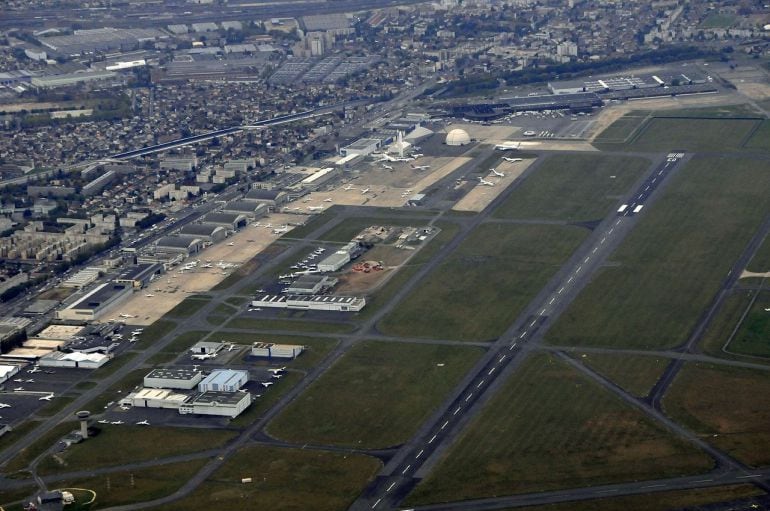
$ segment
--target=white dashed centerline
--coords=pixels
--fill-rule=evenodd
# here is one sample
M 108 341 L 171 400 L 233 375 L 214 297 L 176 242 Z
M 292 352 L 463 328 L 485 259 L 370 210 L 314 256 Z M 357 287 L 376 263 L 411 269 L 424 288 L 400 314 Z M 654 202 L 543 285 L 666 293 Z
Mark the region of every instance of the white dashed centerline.
M 428 445 L 429 444 L 433 443 L 434 440 L 435 442 L 435 440 L 437 436 L 437 435 L 434 434 L 432 438 L 428 441 Z
M 396 483 L 394 482 L 390 484 L 390 486 L 385 490 L 388 492 L 390 492 L 394 487 Z
M 445 429 L 449 422 L 448 419 L 441 427 L 440 429 L 442 430 Z
M 411 463 L 409 466 L 408 464 L 402 472 L 402 475 L 406 473 L 411 467 Z

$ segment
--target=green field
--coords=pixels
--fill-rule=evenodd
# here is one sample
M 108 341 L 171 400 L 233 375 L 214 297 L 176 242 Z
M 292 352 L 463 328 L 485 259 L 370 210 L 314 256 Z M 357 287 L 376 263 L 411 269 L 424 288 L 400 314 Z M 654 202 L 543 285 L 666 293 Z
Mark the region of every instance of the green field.
M 194 429 L 159 427 L 144 427 L 125 424 L 117 426 L 111 425 L 99 425 L 101 430 L 98 435 L 79 444 L 72 445 L 57 456 L 63 463 L 57 461 L 50 456 L 42 460 L 38 468 L 39 474 L 49 474 L 93 469 L 103 467 L 124 465 L 130 463 L 201 451 L 219 447 L 235 437 L 236 433 L 231 431 L 208 429 Z M 120 445 L 119 450 L 113 447 Z
M 57 424 L 53 429 L 35 440 L 32 444 L 22 450 L 14 457 L 6 463 L 2 470 L 3 474 L 11 474 L 26 469 L 37 457 L 56 444 L 61 438 L 69 433 L 78 429 L 77 423 L 73 421 Z M 20 431 L 13 431 L 19 435 L 7 435 L 18 440 L 27 433 Z M 39 426 L 39 423 L 29 423 L 24 424 L 30 428 Z
M 305 349 L 300 356 L 287 364 L 292 369 L 305 369 L 313 367 L 330 352 L 336 347 L 339 341 L 335 339 L 323 338 L 306 336 L 272 335 L 268 336 L 252 333 L 219 332 L 217 335 L 217 340 L 239 344 L 250 345 L 255 342 L 271 342 L 301 345 L 305 346 Z M 267 365 L 268 362 L 266 358 L 263 364 Z
M 247 329 L 256 331 L 265 330 L 280 330 L 302 332 L 337 333 L 347 333 L 352 331 L 357 326 L 346 323 L 327 323 L 315 321 L 310 321 L 283 319 L 255 319 L 243 317 L 238 317 L 229 321 L 226 326 L 227 328 L 238 329 Z
M 741 324 L 735 336 L 727 347 L 727 350 L 733 353 L 766 357 L 770 357 L 770 312 L 766 309 L 770 309 L 770 291 L 763 291 L 759 295 Z
M 95 477 L 62 481 L 55 484 L 56 489 L 80 488 L 89 489 L 96 493 L 96 499 L 92 505 L 86 509 L 101 509 L 112 506 L 134 504 L 162 497 L 171 494 L 184 484 L 204 466 L 208 459 L 201 459 L 179 463 L 160 465 L 155 467 L 119 472 L 115 472 Z
M 650 348 L 672 347 L 684 342 L 700 314 L 709 303 L 726 277 L 727 271 L 745 248 L 770 206 L 770 175 L 764 161 L 741 159 L 723 160 L 696 157 L 674 175 L 656 203 L 645 211 L 638 224 L 610 258 L 618 265 L 603 269 L 583 291 L 547 334 L 548 341 L 560 345 L 578 346 L 583 345 Z
M 689 152 L 712 151 L 726 151 L 739 149 L 746 138 L 760 121 L 756 119 L 728 119 L 655 117 L 645 124 L 641 131 L 634 138 L 629 145 L 631 149 L 641 151 L 660 152 L 674 150 L 681 150 Z
M 517 511 L 663 511 L 670 511 L 675 509 L 692 508 L 709 504 L 730 501 L 754 496 L 765 495 L 763 491 L 752 485 L 746 484 L 728 486 L 653 493 L 645 495 L 635 495 L 594 500 L 578 501 L 560 504 L 547 505 L 516 508 Z
M 171 321 L 167 319 L 162 319 L 154 322 L 146 328 L 140 337 L 139 341 L 134 344 L 134 349 L 140 348 L 144 349 L 152 345 L 174 329 L 177 325 L 176 321 Z M 104 366 L 108 369 L 110 365 L 115 364 L 115 360 Z M 102 371 L 102 368 L 96 370 L 97 372 Z M 94 374 L 102 374 L 100 373 L 91 373 Z
M 767 237 L 762 243 L 757 251 L 747 266 L 747 270 L 752 272 L 761 273 L 770 272 L 770 237 Z
M 714 464 L 709 457 L 675 437 L 598 385 L 549 355 L 542 354 L 526 360 L 465 430 L 446 456 L 408 498 L 408 505 L 414 505 L 534 492 L 699 473 L 711 468 Z
M 333 206 L 325 210 L 320 214 L 312 216 L 304 225 L 297 227 L 286 233 L 282 237 L 283 240 L 292 239 L 303 238 L 307 236 L 317 229 L 337 218 L 337 207 Z
M 597 143 L 625 143 L 649 117 L 652 113 L 648 111 L 631 111 L 615 121 L 597 136 L 593 141 Z
M 744 312 L 749 307 L 754 291 L 736 290 L 724 298 L 719 309 L 711 321 L 700 342 L 700 347 L 704 352 L 713 356 L 722 357 L 726 357 L 726 353 L 721 350 L 732 334 L 734 329 L 739 322 Z
M 194 315 L 202 308 L 208 304 L 210 300 L 191 297 L 184 300 L 169 311 L 166 315 L 173 318 L 188 318 Z
M 671 360 L 667 358 L 648 356 L 636 356 L 617 354 L 597 353 L 581 354 L 579 360 L 628 392 L 633 395 L 642 398 L 646 397 Z
M 664 407 L 667 414 L 705 439 L 716 447 L 751 466 L 767 466 L 770 461 L 770 372 L 736 368 L 716 367 L 703 364 L 687 363 L 679 373 L 664 399 Z
M 263 417 L 273 406 L 280 399 L 295 386 L 301 381 L 304 376 L 301 372 L 288 371 L 284 376 L 267 389 L 258 395 L 253 395 L 252 404 L 240 415 L 229 422 L 232 427 L 243 428 L 247 427 Z
M 370 217 L 348 218 L 343 221 L 319 237 L 319 240 L 335 242 L 349 242 L 364 229 L 370 226 L 411 226 L 418 227 L 429 224 L 430 216 L 427 216 L 423 219 L 403 215 L 403 217 L 397 215 L 393 215 L 394 211 L 388 211 L 390 217 Z M 412 211 L 412 215 L 417 214 Z
M 533 218 L 574 222 L 593 220 L 603 218 L 640 177 L 651 162 L 641 158 L 597 155 L 592 154 L 580 155 L 552 155 L 531 175 L 524 180 L 492 215 L 498 218 Z
M 405 442 L 473 365 L 483 353 L 482 349 L 457 346 L 378 342 L 365 342 L 354 347 L 334 366 L 314 383 L 282 413 L 268 425 L 270 434 L 285 440 L 298 443 L 329 444 L 362 448 L 384 448 Z
M 714 28 L 729 28 L 734 25 L 737 16 L 716 12 L 710 12 L 698 26 L 705 29 Z
M 747 142 L 744 147 L 751 150 L 759 150 L 770 151 L 770 120 L 765 120 L 757 130 Z
M 336 511 L 347 508 L 380 468 L 382 464 L 376 459 L 361 455 L 293 449 L 280 449 L 258 446 L 245 448 L 239 451 L 187 498 L 162 507 L 162 511 L 208 511 L 214 509 L 260 509 L 276 511 L 312 510 L 317 511 Z M 242 478 L 252 478 L 252 483 L 242 484 Z
M 588 230 L 569 226 L 484 224 L 478 228 L 435 270 L 389 314 L 377 325 L 380 331 L 391 335 L 473 341 L 483 341 L 493 339 L 503 333 L 535 295 L 586 237 Z

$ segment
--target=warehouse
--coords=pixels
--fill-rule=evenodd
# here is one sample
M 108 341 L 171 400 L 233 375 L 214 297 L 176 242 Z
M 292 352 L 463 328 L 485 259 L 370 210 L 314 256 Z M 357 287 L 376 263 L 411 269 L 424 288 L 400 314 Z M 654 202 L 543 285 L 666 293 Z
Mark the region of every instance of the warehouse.
M 180 237 L 197 238 L 201 239 L 205 242 L 214 243 L 224 240 L 226 238 L 227 232 L 224 227 L 208 224 L 188 224 L 180 229 L 178 234 Z
M 217 353 L 224 348 L 224 343 L 220 342 L 199 341 L 194 345 L 190 348 L 190 352 L 194 354 L 201 354 L 212 355 Z
M 159 275 L 163 272 L 163 265 L 155 263 L 146 263 L 130 267 L 123 271 L 115 280 L 116 283 L 129 285 L 134 288 L 142 288 L 148 286 L 154 276 Z
M 203 246 L 203 240 L 196 238 L 173 236 L 166 236 L 156 241 L 156 252 L 160 253 L 190 255 L 194 254 L 202 250 Z
M 265 204 L 269 211 L 274 211 L 276 207 L 286 203 L 288 201 L 288 197 L 287 193 L 276 189 L 265 189 L 255 188 L 246 193 L 243 200 L 260 204 Z
M 305 190 L 315 191 L 323 184 L 327 182 L 341 173 L 341 168 L 329 167 L 319 170 L 302 180 L 300 184 Z
M 349 252 L 345 250 L 338 250 L 328 256 L 318 263 L 317 267 L 319 271 L 326 272 L 331 272 L 336 271 L 343 267 L 346 264 L 352 260 Z
M 290 345 L 261 342 L 256 342 L 252 345 L 251 352 L 251 356 L 269 358 L 295 359 L 304 350 L 304 346 L 298 345 Z
M 371 138 L 362 138 L 345 147 L 340 149 L 340 156 L 346 157 L 352 154 L 363 156 L 368 155 L 378 150 L 382 147 L 382 140 Z
M 197 385 L 200 392 L 236 392 L 247 383 L 249 379 L 249 375 L 247 371 L 243 370 L 217 369 L 212 372 Z
M 126 285 L 112 282 L 108 282 L 100 285 L 75 302 L 64 309 L 60 310 L 55 313 L 57 319 L 68 320 L 78 320 L 82 321 L 95 320 L 110 307 L 123 301 L 131 295 L 132 288 Z
M 251 403 L 251 394 L 238 392 L 233 393 L 223 392 L 204 392 L 193 397 L 179 407 L 179 414 L 191 414 L 223 416 L 234 418 L 241 414 Z
M 251 303 L 253 307 L 262 307 L 307 310 L 332 311 L 347 312 L 356 312 L 361 310 L 365 305 L 365 298 L 361 297 L 345 296 L 333 296 L 327 295 L 319 296 L 297 295 L 270 295 L 267 294 L 259 296 Z
M 179 368 L 159 368 L 153 370 L 144 377 L 143 383 L 145 387 L 156 388 L 191 390 L 195 388 L 202 379 L 202 372 L 198 370 Z
M 87 354 L 78 352 L 72 353 L 65 353 L 58 351 L 53 351 L 43 356 L 39 360 L 38 364 L 42 367 L 76 368 L 85 369 L 97 369 L 109 361 L 112 357 L 99 353 L 89 353 Z
M 240 200 L 242 201 L 232 201 L 228 203 L 222 208 L 222 212 L 227 213 L 244 215 L 246 217 L 250 220 L 254 220 L 263 216 L 268 213 L 268 207 L 267 205 L 250 201 Z
M 19 372 L 21 366 L 17 364 L 0 364 L 0 385 L 6 381 Z
M 229 213 L 213 212 L 203 216 L 203 224 L 222 226 L 232 231 L 235 231 L 243 227 L 245 227 L 248 222 L 248 218 L 244 215 L 236 213 Z
M 286 292 L 290 294 L 309 295 L 313 295 L 332 288 L 337 284 L 338 279 L 333 277 L 322 275 L 315 275 L 314 274 L 301 276 L 288 287 L 286 288 Z
M 128 394 L 125 398 L 121 399 L 119 404 L 123 406 L 128 406 L 148 408 L 179 409 L 188 398 L 185 394 L 176 393 L 167 389 L 156 389 L 144 388 L 136 392 Z

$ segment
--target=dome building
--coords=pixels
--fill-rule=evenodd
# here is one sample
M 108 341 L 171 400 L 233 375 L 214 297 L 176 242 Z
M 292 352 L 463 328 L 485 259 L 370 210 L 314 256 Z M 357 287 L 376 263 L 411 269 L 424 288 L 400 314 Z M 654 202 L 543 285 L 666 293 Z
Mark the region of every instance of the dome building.
M 453 146 L 461 146 L 466 145 L 471 143 L 471 138 L 465 130 L 459 129 L 453 129 L 448 133 L 445 141 L 446 145 Z

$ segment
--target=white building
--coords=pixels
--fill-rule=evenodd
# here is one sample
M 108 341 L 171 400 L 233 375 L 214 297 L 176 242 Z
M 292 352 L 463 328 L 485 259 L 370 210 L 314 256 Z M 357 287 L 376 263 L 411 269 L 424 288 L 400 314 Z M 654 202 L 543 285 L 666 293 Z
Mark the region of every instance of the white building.
M 285 358 L 294 359 L 304 350 L 304 346 L 298 345 L 290 345 L 260 342 L 256 342 L 252 345 L 251 352 L 251 356 L 257 357 L 274 358 Z
M 165 389 L 176 389 L 191 390 L 195 388 L 202 379 L 202 372 L 198 370 L 186 369 L 159 368 L 153 370 L 145 376 L 143 382 L 145 387 Z
M 38 364 L 43 367 L 59 367 L 89 369 L 96 369 L 100 367 L 110 360 L 110 356 L 99 353 L 83 353 L 79 352 L 69 353 L 65 353 L 58 351 L 52 351 L 40 358 Z
M 121 400 L 119 404 L 129 406 L 147 408 L 180 409 L 189 396 L 166 389 L 144 388 L 136 392 L 131 393 Z
M 266 294 L 258 296 L 255 300 L 251 302 L 253 307 L 283 308 L 287 309 L 306 310 L 336 311 L 343 312 L 356 312 L 362 310 L 366 303 L 364 297 L 321 295 L 323 296 L 301 295 L 272 295 Z
M 244 411 L 251 403 L 251 394 L 238 392 L 231 393 L 227 392 L 205 392 L 192 398 L 179 407 L 179 414 L 193 414 L 223 416 L 234 418 Z
M 198 390 L 201 392 L 236 392 L 248 382 L 249 376 L 248 372 L 244 370 L 216 369 L 198 384 Z

